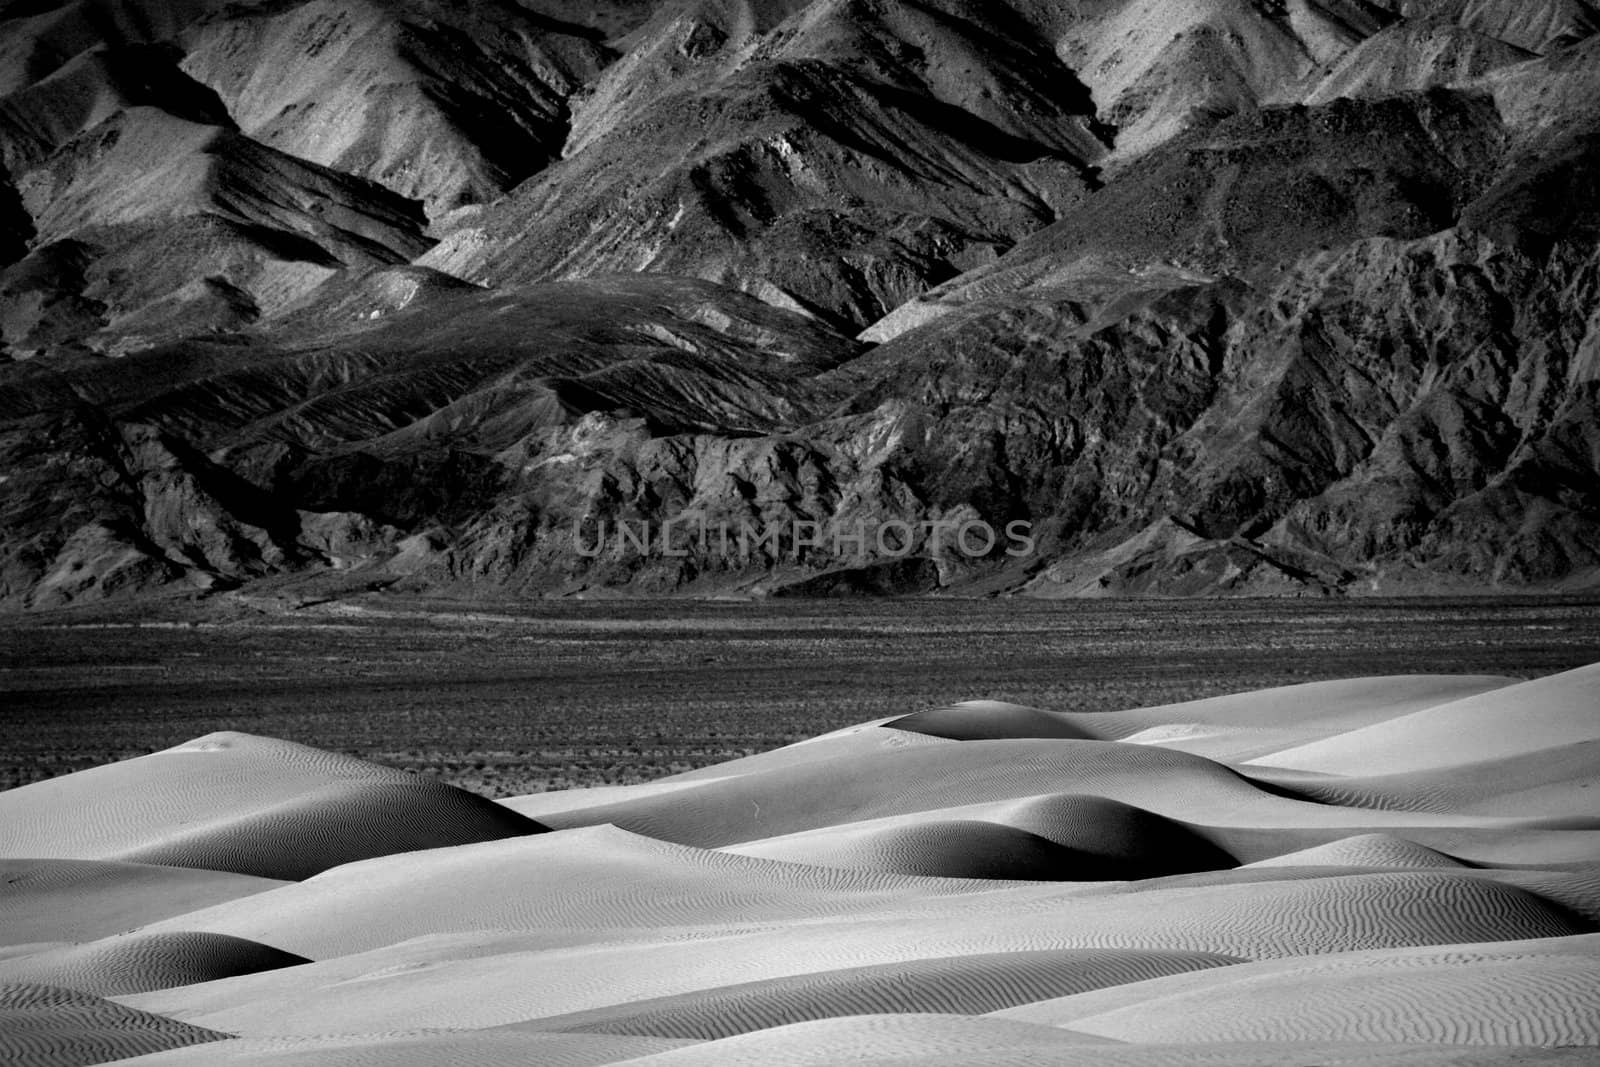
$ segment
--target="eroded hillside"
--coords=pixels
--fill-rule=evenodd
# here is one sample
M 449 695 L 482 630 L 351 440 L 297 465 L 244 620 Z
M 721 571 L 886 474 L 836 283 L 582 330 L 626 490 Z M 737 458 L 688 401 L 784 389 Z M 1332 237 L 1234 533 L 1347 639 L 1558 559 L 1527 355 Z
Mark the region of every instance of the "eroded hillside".
M 78 2 L 0 8 L 0 343 L 0 602 L 40 608 L 106 597 L 243 588 L 295 601 L 378 587 L 517 595 L 923 592 L 1057 596 L 1395 591 L 1592 584 L 1600 570 L 1600 15 L 1584 0 L 1455 3 L 1066 0 L 618 0 L 573 14 L 557 3 Z M 962 523 L 1029 535 L 951 543 Z

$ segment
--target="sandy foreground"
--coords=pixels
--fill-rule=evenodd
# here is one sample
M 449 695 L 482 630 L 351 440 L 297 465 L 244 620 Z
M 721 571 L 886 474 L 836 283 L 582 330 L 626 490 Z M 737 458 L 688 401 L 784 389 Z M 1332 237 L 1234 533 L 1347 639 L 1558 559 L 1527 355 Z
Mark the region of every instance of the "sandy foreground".
M 1137 1067 L 1310 1064 L 1600 1064 L 1600 664 L 1542 678 L 1403 676 L 1324 682 L 1116 713 L 1076 714 L 979 700 L 852 727 L 798 744 L 645 785 L 539 794 L 496 802 L 407 773 L 272 738 L 218 732 L 162 752 L 0 792 L 0 1063 L 54 1067 L 119 1060 L 139 1064 L 1086 1064 Z

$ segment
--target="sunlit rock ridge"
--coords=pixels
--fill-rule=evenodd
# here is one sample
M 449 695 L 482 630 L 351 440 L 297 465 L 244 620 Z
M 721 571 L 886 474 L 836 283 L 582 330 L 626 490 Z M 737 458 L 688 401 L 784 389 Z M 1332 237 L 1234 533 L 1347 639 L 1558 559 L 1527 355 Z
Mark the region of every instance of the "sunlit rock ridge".
M 0 601 L 18 610 L 113 598 L 239 590 L 300 602 L 382 587 L 486 596 L 923 594 L 1069 596 L 1376 593 L 1593 588 L 1600 579 L 1600 14 L 1587 0 L 670 0 L 329 3 L 325 0 L 9 0 L 0 13 Z

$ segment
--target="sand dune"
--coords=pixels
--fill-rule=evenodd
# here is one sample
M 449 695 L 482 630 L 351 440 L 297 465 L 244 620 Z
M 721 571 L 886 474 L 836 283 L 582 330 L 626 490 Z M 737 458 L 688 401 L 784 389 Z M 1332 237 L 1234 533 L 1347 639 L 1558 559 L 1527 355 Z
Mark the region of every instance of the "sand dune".
M 1373 1042 L 1237 1043 L 1221 1042 L 1187 1045 L 1115 1045 L 1072 1031 L 987 1017 L 893 1015 L 856 1017 L 783 1027 L 633 1060 L 629 1067 L 826 1067 L 839 1063 L 947 1067 L 965 1067 L 978 1062 L 990 1067 L 1037 1067 L 1041 1062 L 1064 1067 L 1277 1067 L 1301 1063 L 1346 1067 L 1505 1067 L 1509 1063 L 1534 1067 L 1571 1067 L 1592 1062 L 1592 1049 L 1518 1049 L 1515 1060 L 1507 1060 L 1508 1049 L 1384 1044 Z
M 1558 812 L 1568 816 L 1600 817 L 1600 795 L 1594 788 L 1600 781 L 1600 741 L 1587 741 L 1467 764 L 1371 776 L 1349 776 L 1258 767 L 1242 768 L 1253 780 L 1281 787 L 1294 795 L 1324 803 L 1375 809 L 1513 815 L 1536 815 Z
M 1218 807 L 1247 807 L 1264 796 L 1230 769 L 1200 758 L 1150 747 L 1081 740 L 985 739 L 946 744 L 869 751 L 830 759 L 773 765 L 762 773 L 712 779 L 698 787 L 551 816 L 547 822 L 555 828 L 610 823 L 646 835 L 702 847 L 715 847 L 867 819 L 1071 791 L 1101 795 L 1146 807 L 1155 807 L 1161 796 L 1185 793 L 1214 798 Z M 882 788 L 885 781 L 895 781 L 895 789 Z
M 1191 829 L 1129 804 L 1092 795 L 1058 794 L 1027 798 L 983 811 L 991 818 L 940 818 L 924 812 L 911 819 L 885 819 L 802 832 L 726 848 L 726 852 L 820 865 L 950 877 L 1083 881 L 1135 879 L 1235 866 L 1236 858 Z
M 499 803 L 524 816 L 539 820 L 551 815 L 581 810 L 620 800 L 631 799 L 693 787 L 693 781 L 668 781 L 636 785 L 577 788 L 499 799 Z
M 942 1013 L 976 1015 L 1018 1003 L 1048 999 L 1050 988 L 1077 987 L 1076 991 L 1137 981 L 1157 975 L 1224 966 L 1237 962 L 1234 958 L 1200 953 L 1168 953 L 1135 951 L 1060 950 L 964 956 L 832 971 L 628 1004 L 537 1021 L 539 1029 L 671 1037 L 708 1040 L 814 1019 L 862 1014 Z
M 1126 740 L 1140 732 L 1172 731 L 1179 726 L 1217 731 L 1266 731 L 1304 739 L 1309 735 L 1340 732 L 1393 719 L 1409 713 L 1506 688 L 1516 680 L 1497 676 L 1392 676 L 1313 682 L 1122 711 L 1090 714 L 1053 711 L 996 701 L 974 700 L 888 720 L 883 725 L 954 739 L 1056 737 Z
M 1260 756 L 1357 727 L 1390 720 L 1400 714 L 1503 688 L 1514 680 L 1500 677 L 1417 676 L 1368 678 L 1309 683 L 1112 713 L 1086 714 L 1056 711 L 995 701 L 970 701 L 887 720 L 881 726 L 951 740 L 1042 738 L 1100 739 L 1161 746 L 1214 759 L 1237 760 Z M 1293 709 L 1292 723 L 1286 721 L 1286 710 Z
M 1462 868 L 1463 864 L 1452 858 L 1422 845 L 1386 834 L 1365 834 L 1342 839 L 1328 844 L 1255 861 L 1253 867 L 1304 866 L 1440 869 Z
M 8 944 L 92 940 L 172 916 L 280 886 L 283 881 L 229 873 L 107 861 L 0 859 L 0 942 Z
M 1113 990 L 1034 1004 L 1003 1013 L 1008 1018 L 1059 1025 L 1116 1039 L 1155 1042 L 1210 1041 L 1308 1041 L 1344 1039 L 1447 1044 L 1600 1046 L 1600 935 L 1555 940 L 1373 952 L 1244 965 L 1211 977 L 1202 985 L 1190 976 L 1126 985 Z
M 260 944 L 226 935 L 203 933 L 158 933 L 109 938 L 84 945 L 46 951 L 0 962 L 0 982 L 59 986 L 106 996 L 168 988 L 303 964 L 308 959 Z
M 960 1015 L 887 1015 L 844 1018 L 786 1026 L 668 1053 L 662 1063 L 748 1063 L 825 1064 L 847 1062 L 870 1062 L 889 1057 L 906 1064 L 947 1056 L 960 1063 L 989 1062 L 988 1055 L 1000 1048 L 1019 1051 L 1029 1063 L 1054 1062 L 1064 1052 L 1084 1045 L 1095 1051 L 1105 1046 L 1104 1040 L 1063 1030 Z M 641 1062 L 657 1062 L 657 1057 L 647 1057 Z
M 803 763 L 820 763 L 879 751 L 944 744 L 947 739 L 904 731 L 881 729 L 892 719 L 884 719 L 849 727 L 775 749 L 634 786 L 608 786 L 552 792 L 503 799 L 499 802 L 534 819 L 588 809 L 615 802 L 633 801 L 654 795 L 682 790 L 711 780 L 758 774 Z
M 826 912 L 822 895 L 794 892 L 791 916 L 778 919 L 783 896 L 777 885 L 758 906 L 730 895 L 703 901 L 693 911 L 670 899 L 665 914 L 646 903 L 664 883 L 619 866 L 615 879 L 635 878 L 633 904 L 602 882 L 572 882 L 558 891 L 554 878 L 526 891 L 545 906 L 522 915 L 520 933 L 506 931 L 515 916 L 432 916 L 436 928 L 482 922 L 477 934 L 426 937 L 353 955 L 323 935 L 320 953 L 306 948 L 307 932 L 323 933 L 340 919 L 357 926 L 352 894 L 336 901 L 296 899 L 316 882 L 290 888 L 246 913 L 216 909 L 184 918 L 189 925 L 226 929 L 319 958 L 313 965 L 123 998 L 130 1005 L 247 1036 L 309 1036 L 350 1030 L 381 1031 L 420 1027 L 475 1028 L 527 1021 L 718 987 L 867 966 L 970 955 L 1067 949 L 1156 949 L 1258 959 L 1391 947 L 1555 937 L 1588 932 L 1594 925 L 1522 888 L 1449 872 L 1334 872 L 1327 878 L 1286 871 L 1281 880 L 1149 888 L 901 880 L 894 895 L 839 892 Z M 456 896 L 488 895 L 490 884 L 474 877 L 457 883 Z M 376 946 L 405 932 L 367 928 L 361 933 Z M 773 872 L 792 865 L 760 864 Z
M 1503 883 L 1523 888 L 1570 911 L 1581 919 L 1600 927 L 1600 863 L 1591 862 L 1585 865 L 1574 865 L 1568 869 L 1536 870 L 1485 871 L 1485 875 Z
M 119 1060 L 149 1052 L 216 1041 L 229 1036 L 115 1004 L 91 994 L 44 985 L 0 984 L 0 1059 L 16 1067 L 64 1067 Z
M 1497 676 L 1423 676 L 1355 678 L 1299 684 L 1107 714 L 1093 719 L 1148 727 L 1182 722 L 1231 727 L 1257 727 L 1305 732 L 1353 729 L 1467 697 L 1497 691 L 1514 684 L 1514 679 Z
M 541 826 L 474 795 L 398 771 L 292 743 L 234 733 L 216 733 L 158 753 L 49 780 L 0 794 L 0 855 L 114 860 L 229 871 L 282 879 L 301 878 L 339 864 L 378 855 L 537 832 Z
M 364 950 L 439 931 L 589 929 L 625 929 L 792 921 L 804 916 L 825 917 L 882 901 L 971 892 L 970 884 L 779 863 L 677 846 L 605 826 L 568 832 L 393 856 L 347 865 L 304 882 L 286 886 L 252 904 L 242 900 L 194 912 L 147 927 L 153 930 L 200 929 L 249 937 L 317 958 Z
M 7 990 L 0 1050 L 25 1063 L 74 1064 L 145 1053 L 148 1064 L 607 1064 L 1054 1063 L 1164 1067 L 1301 1063 L 1417 1066 L 1592 1063 L 1600 1051 L 1600 827 L 1595 808 L 1598 667 L 1528 681 L 1488 678 L 1361 678 L 1097 715 L 981 700 L 912 712 L 657 782 L 491 802 L 332 753 L 245 735 L 217 734 L 168 751 L 0 794 L 0 874 L 0 982 Z
M 984 739 L 889 748 L 857 742 L 858 751 L 812 760 L 797 746 L 774 754 L 761 772 L 702 779 L 694 788 L 608 795 L 602 804 L 549 813 L 544 822 L 557 829 L 610 823 L 642 835 L 699 847 L 729 848 L 773 858 L 838 865 L 829 855 L 850 856 L 842 864 L 889 871 L 966 875 L 945 844 L 955 834 L 986 841 L 985 852 L 1006 852 L 1006 838 L 1029 877 L 1072 877 L 1040 869 L 1051 862 L 1017 836 L 1002 830 L 960 827 L 922 835 L 924 864 L 910 865 L 904 839 L 907 829 L 979 819 L 1044 837 L 1067 848 L 1081 848 L 1084 828 L 1105 825 L 1105 812 L 1089 818 L 1039 820 L 1047 806 L 1111 801 L 1143 812 L 1141 834 L 1160 831 L 1168 844 L 1181 835 L 1191 842 L 1180 849 L 1132 845 L 1132 866 L 1081 875 L 1096 878 L 1178 873 L 1220 863 L 1199 854 L 1219 849 L 1241 863 L 1372 832 L 1388 832 L 1473 862 L 1569 862 L 1587 858 L 1600 843 L 1564 825 L 1554 829 L 1540 816 L 1479 817 L 1446 810 L 1407 810 L 1407 805 L 1346 806 L 1293 797 L 1255 783 L 1225 764 L 1160 745 L 1049 738 Z M 1087 850 L 1110 859 L 1100 844 Z
M 1249 761 L 1253 763 L 1345 774 L 1377 774 L 1455 766 L 1531 753 L 1600 739 L 1600 663 L 1435 706 Z
M 915 713 L 883 724 L 893 729 L 921 733 L 952 740 L 1047 738 L 1093 739 L 1098 735 L 1073 722 L 1070 717 L 1035 708 L 995 701 L 970 701 L 959 704 Z
M 981 820 L 955 819 L 827 830 L 793 835 L 726 850 L 738 854 L 803 863 L 919 875 L 985 879 L 1037 880 L 1096 880 L 1102 869 L 1091 866 L 1098 857 L 1083 857 L 1047 838 L 1025 830 Z
M 687 1044 L 677 1040 L 589 1034 L 522 1033 L 500 1030 L 486 1030 L 406 1036 L 362 1035 L 289 1041 L 244 1039 L 200 1048 L 182 1048 L 141 1057 L 127 1062 L 143 1067 L 190 1065 L 200 1067 L 216 1064 L 259 1065 L 266 1067 L 437 1067 L 444 1064 L 469 1064 L 475 1067 L 591 1067 L 630 1060 Z

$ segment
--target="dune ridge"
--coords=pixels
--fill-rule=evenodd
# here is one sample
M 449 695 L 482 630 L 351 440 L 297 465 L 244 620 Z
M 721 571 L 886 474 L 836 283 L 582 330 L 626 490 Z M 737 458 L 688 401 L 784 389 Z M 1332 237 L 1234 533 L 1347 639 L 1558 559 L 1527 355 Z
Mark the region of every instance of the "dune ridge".
M 1211 954 L 1136 951 L 1058 950 L 919 960 L 867 968 L 845 969 L 624 1005 L 570 1016 L 550 1018 L 531 1024 L 543 1029 L 711 1040 L 811 1019 L 866 1014 L 981 1014 L 1017 1003 L 1048 999 L 1050 988 L 1116 985 L 1163 974 L 1238 963 L 1236 958 Z
M 303 964 L 310 960 L 259 943 L 220 934 L 186 932 L 158 934 L 137 934 L 108 938 L 82 945 L 44 951 L 0 962 L 0 981 L 65 987 L 106 996 L 164 989 Z
M 1533 679 L 1416 677 L 1350 679 L 1098 715 L 985 700 L 921 709 L 651 783 L 491 802 L 336 754 L 248 735 L 216 734 L 156 754 L 1 793 L 0 1012 L 14 1022 L 0 1049 L 30 1066 L 129 1058 L 142 1064 L 713 1064 L 1086 1064 L 1138 1067 L 1312 1063 L 1429 1067 L 1591 1064 L 1600 1051 L 1600 833 L 1592 794 L 1600 743 L 1596 666 Z
M 978 1061 L 1000 1067 L 1032 1067 L 1043 1061 L 1064 1067 L 1276 1067 L 1299 1061 L 1348 1067 L 1503 1067 L 1509 1062 L 1530 1067 L 1571 1067 L 1592 1062 L 1592 1052 L 1585 1047 L 1517 1049 L 1516 1059 L 1508 1061 L 1506 1048 L 1349 1042 L 1217 1043 L 1129 1045 L 1107 1044 L 1069 1030 L 1011 1022 L 994 1018 L 870 1016 L 790 1026 L 640 1058 L 631 1067 L 757 1067 L 821 1067 L 842 1062 L 959 1067 Z
M 1101 1036 L 1145 1041 L 1358 1040 L 1425 1043 L 1547 1046 L 1600 1044 L 1599 936 L 1589 935 L 1552 940 L 1341 954 L 1316 958 L 1247 964 L 1220 975 L 1203 989 L 1184 981 L 1129 984 L 1100 999 L 1070 997 L 1003 1012 L 1004 1017 L 1058 1023 Z
M 150 1052 L 221 1040 L 229 1036 L 130 1008 L 80 991 L 45 985 L 0 983 L 0 1051 L 6 1063 L 24 1067 L 69 1067 L 120 1060 Z
M 87 941 L 128 930 L 157 920 L 283 885 L 284 881 L 223 872 L 120 862 L 62 859 L 41 860 L 0 858 L 0 915 L 4 916 L 0 939 L 8 943 Z
M 472 794 L 388 768 L 298 744 L 223 731 L 153 754 L 0 793 L 0 855 L 107 860 L 226 871 L 290 880 L 369 856 L 539 832 L 541 825 Z

